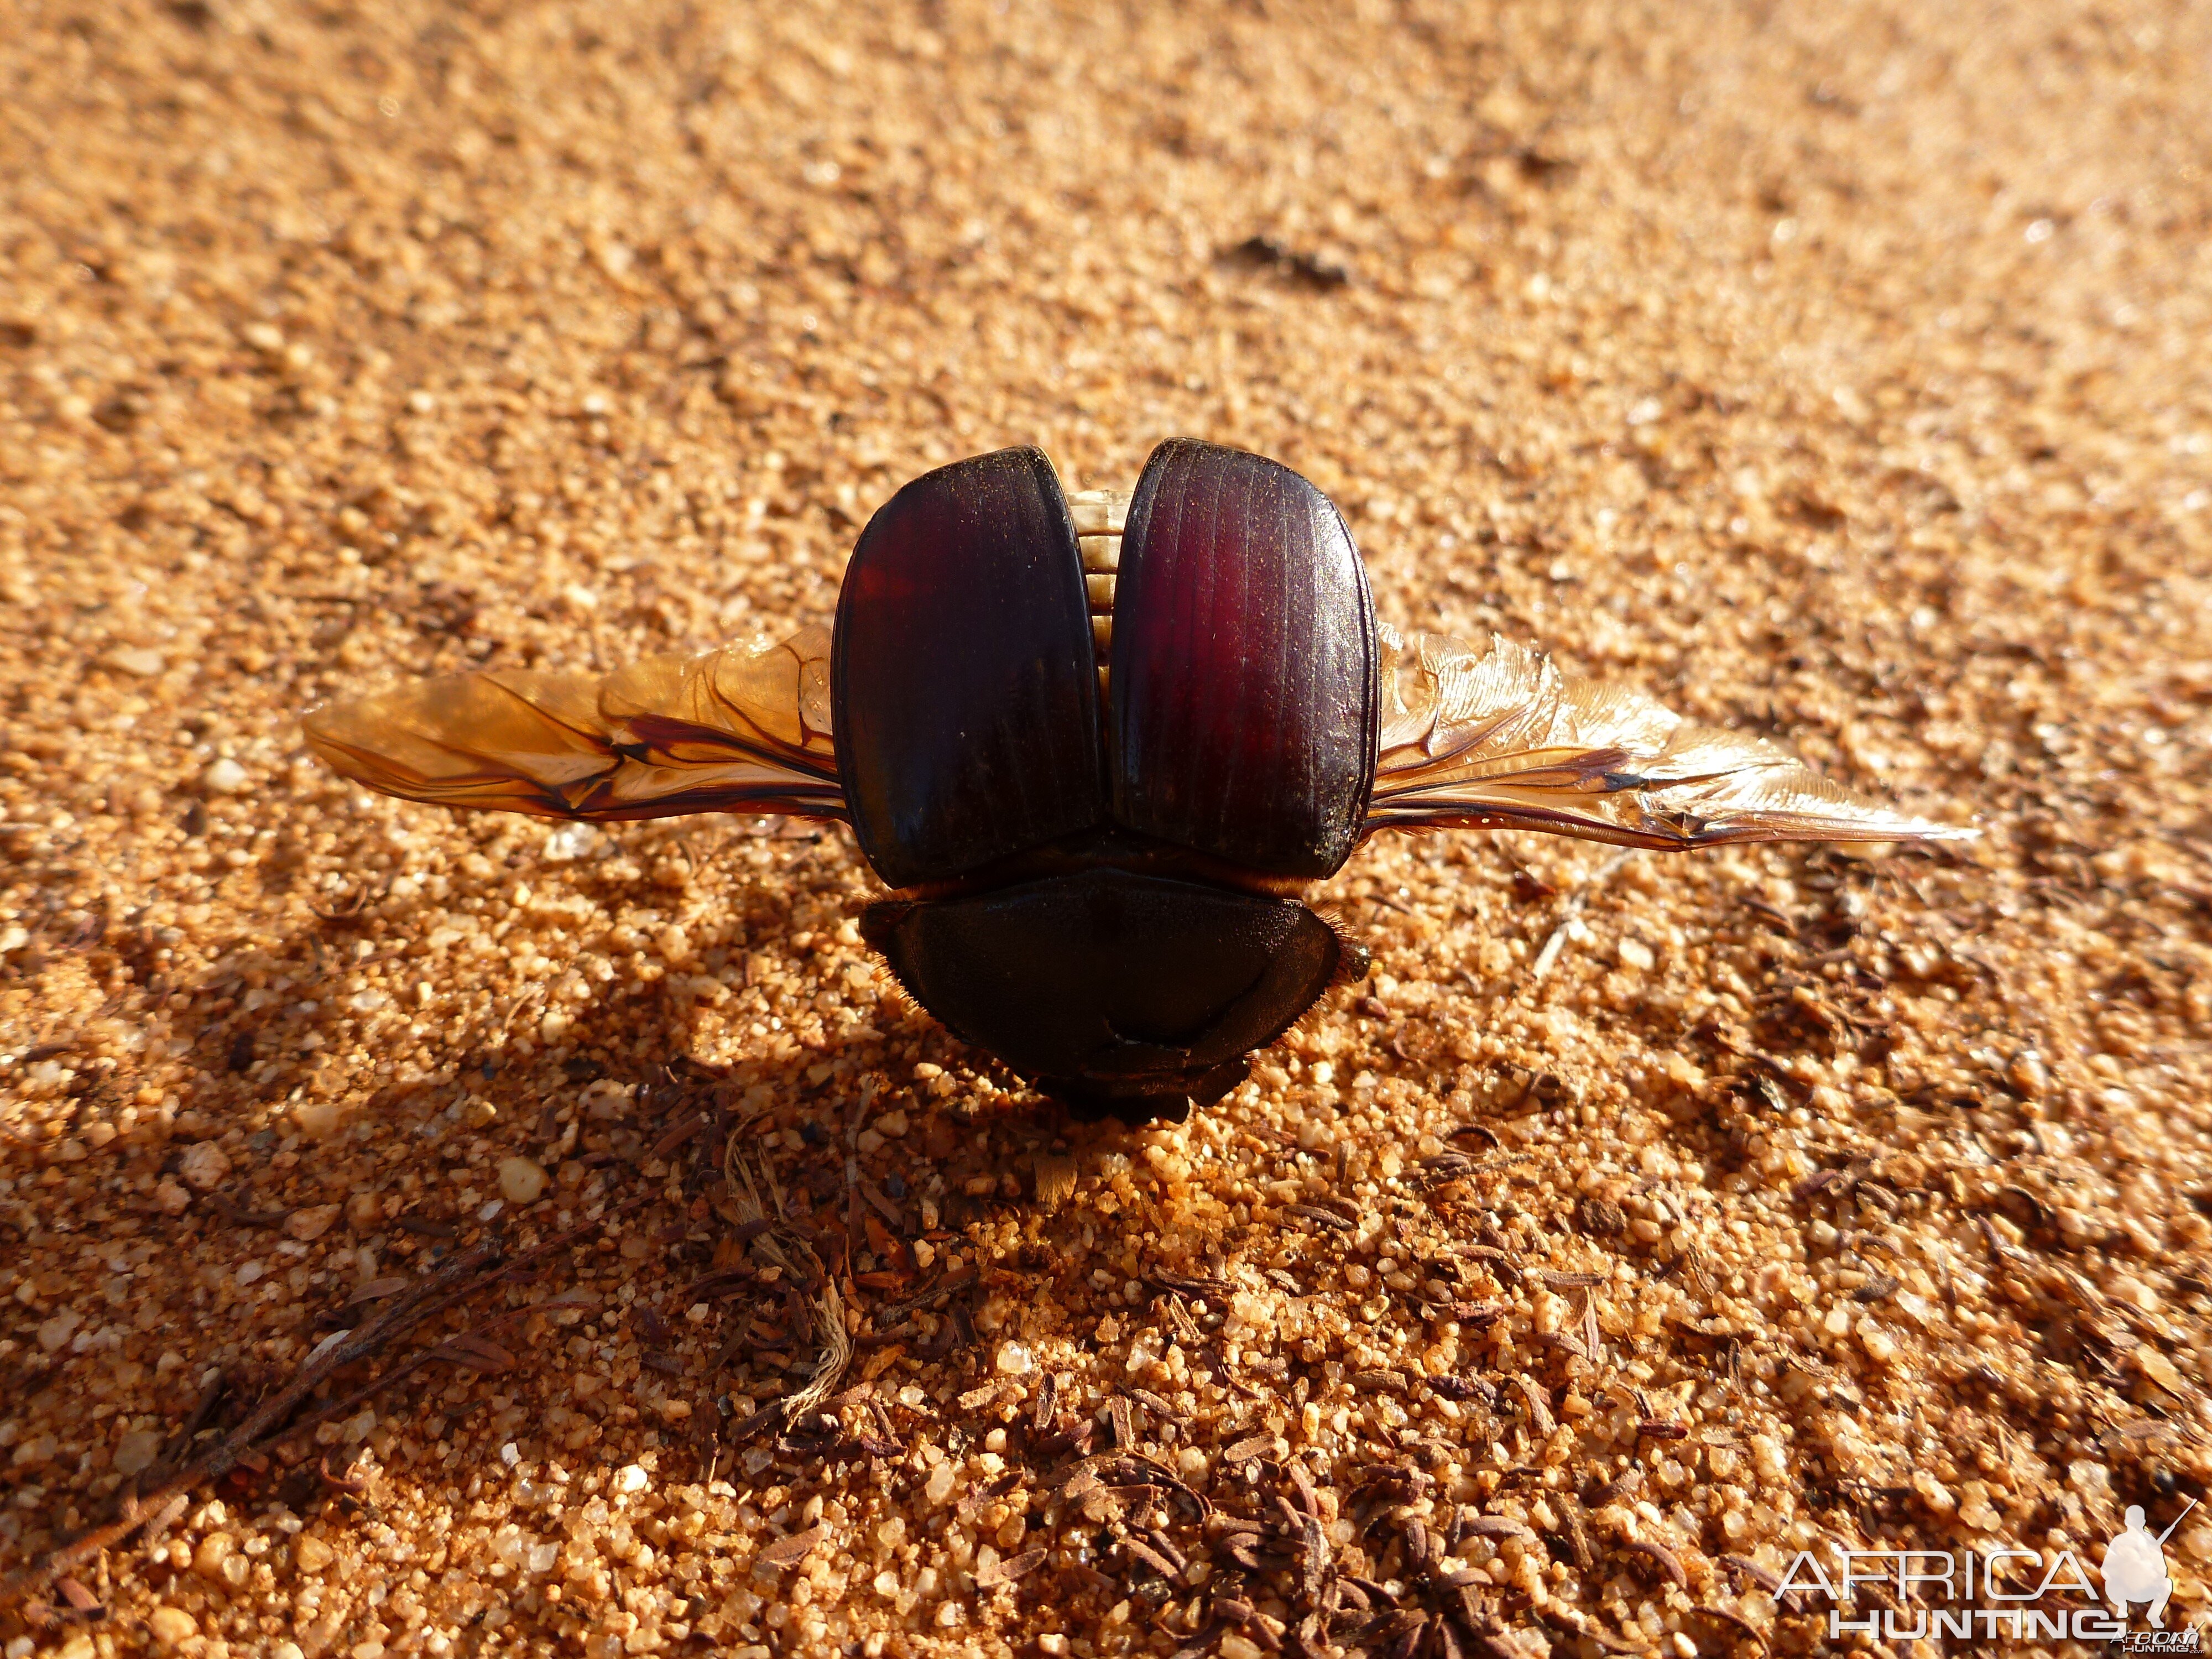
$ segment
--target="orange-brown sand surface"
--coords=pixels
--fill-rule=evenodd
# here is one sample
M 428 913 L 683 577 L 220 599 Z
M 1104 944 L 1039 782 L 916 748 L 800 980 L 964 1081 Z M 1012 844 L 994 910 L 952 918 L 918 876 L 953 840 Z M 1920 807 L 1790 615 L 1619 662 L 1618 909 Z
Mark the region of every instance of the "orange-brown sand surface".
M 2053 1640 L 1831 1638 L 1820 1594 L 1771 1594 L 1800 1552 L 2012 1546 L 1999 1587 L 2101 1557 L 2130 1504 L 2166 1528 L 2212 1474 L 2212 9 L 2160 4 L 1099 7 L 951 0 L 918 7 L 16 0 L 0 5 L 0 1651 L 22 1655 L 1328 1653 L 1517 1656 L 2059 1651 Z M 1839 779 L 1985 835 L 1966 847 L 1869 857 L 1791 848 L 1658 857 L 1515 834 L 1379 842 L 1325 896 L 1376 964 L 1183 1128 L 1083 1127 L 888 993 L 851 921 L 871 882 L 845 831 L 710 818 L 583 831 L 370 798 L 305 756 L 298 718 L 332 694 L 472 665 L 588 667 L 828 618 L 854 534 L 902 481 L 959 454 L 1036 441 L 1075 488 L 1122 484 L 1176 432 L 1278 456 L 1342 504 L 1389 621 L 1531 641 L 1710 721 L 1782 736 Z M 2212 1510 L 2166 1539 L 2174 1626 L 2208 1611 Z M 1845 1610 L 1912 1626 L 1945 1593 L 1891 1585 Z M 778 1409 L 828 1356 L 836 1369 L 822 1412 Z M 137 1516 L 138 1531 L 40 1565 L 86 1529 Z M 747 1176 L 782 1224 L 746 1231 Z

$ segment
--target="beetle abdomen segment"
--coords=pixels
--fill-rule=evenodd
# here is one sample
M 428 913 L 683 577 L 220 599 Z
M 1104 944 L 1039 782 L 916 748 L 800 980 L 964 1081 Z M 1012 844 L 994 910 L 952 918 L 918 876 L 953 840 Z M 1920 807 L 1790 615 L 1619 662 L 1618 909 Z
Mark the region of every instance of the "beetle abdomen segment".
M 1340 950 L 1330 927 L 1303 905 L 1194 883 L 1103 868 L 950 900 L 872 906 L 862 927 L 909 994 L 941 1023 L 1077 1107 L 1111 1109 L 1136 1121 L 1181 1114 L 1181 1103 L 1195 1095 L 1210 1101 L 1242 1075 L 1242 1057 L 1277 1038 L 1332 981 Z
M 1120 550 L 1130 498 L 1127 492 L 1106 489 L 1077 491 L 1069 500 L 1078 532 L 1103 702 L 1108 686 L 1108 666 Z
M 1194 440 L 1164 442 L 1149 459 L 1129 507 L 1115 593 L 1108 720 L 1114 817 L 1125 826 L 1266 874 L 1319 879 L 1338 869 L 1358 841 L 1374 775 L 1376 713 L 1376 628 L 1361 559 L 1334 507 L 1313 484 L 1272 460 Z
M 831 669 L 833 716 L 842 783 L 861 849 L 879 877 L 892 887 L 951 879 L 993 861 L 1096 825 L 1105 817 L 1103 751 L 1090 616 L 1075 526 L 1056 474 L 1039 449 L 1007 449 L 939 468 L 907 484 L 872 517 L 856 544 L 840 596 Z

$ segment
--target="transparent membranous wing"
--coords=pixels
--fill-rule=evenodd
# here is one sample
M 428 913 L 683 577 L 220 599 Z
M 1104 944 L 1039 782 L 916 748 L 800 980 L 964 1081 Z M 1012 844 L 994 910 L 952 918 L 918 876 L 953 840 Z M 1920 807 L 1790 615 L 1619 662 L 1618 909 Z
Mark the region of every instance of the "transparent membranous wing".
M 1765 739 L 1690 724 L 1636 690 L 1566 678 L 1541 653 L 1494 636 L 1483 648 L 1438 634 L 1401 635 L 1381 629 L 1382 712 L 1376 775 L 1365 830 L 1497 827 L 1540 830 L 1629 847 L 1674 849 L 1759 841 L 1887 842 L 1972 838 L 1977 832 L 1911 817 L 1850 793 Z
M 304 723 L 309 747 L 344 775 L 380 792 L 428 803 L 576 819 L 641 819 L 702 812 L 781 814 L 829 820 L 846 817 L 829 711 L 830 630 L 813 626 L 781 641 L 733 646 L 692 656 L 657 656 L 605 676 L 494 670 L 416 684 L 314 711 Z

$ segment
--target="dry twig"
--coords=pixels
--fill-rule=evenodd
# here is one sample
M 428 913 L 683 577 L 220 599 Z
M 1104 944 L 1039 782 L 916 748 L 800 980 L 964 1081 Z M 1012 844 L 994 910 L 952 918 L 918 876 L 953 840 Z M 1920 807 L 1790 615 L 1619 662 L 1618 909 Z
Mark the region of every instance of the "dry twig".
M 312 1392 L 343 1367 L 374 1354 L 473 1289 L 499 1275 L 483 1272 L 499 1260 L 499 1248 L 489 1241 L 456 1256 L 437 1273 L 416 1282 L 362 1325 L 325 1340 L 290 1381 L 205 1454 L 182 1468 L 147 1497 L 126 1496 L 116 1519 L 82 1534 L 0 1582 L 0 1601 L 15 1601 L 30 1596 L 99 1553 L 122 1543 L 146 1522 L 198 1486 L 222 1477 L 258 1447 L 286 1430 L 295 1412 Z

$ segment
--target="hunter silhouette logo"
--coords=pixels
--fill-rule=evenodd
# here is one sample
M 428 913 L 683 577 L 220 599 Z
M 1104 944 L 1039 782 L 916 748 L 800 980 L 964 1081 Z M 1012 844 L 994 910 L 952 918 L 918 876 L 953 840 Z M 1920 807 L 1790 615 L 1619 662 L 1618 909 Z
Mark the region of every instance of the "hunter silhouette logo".
M 2173 1586 L 2166 1571 L 2162 1545 L 2197 1503 L 2195 1498 L 2164 1531 L 2154 1537 L 2145 1525 L 2145 1511 L 2140 1505 L 2130 1505 L 2125 1513 L 2126 1528 L 2110 1542 L 2100 1569 L 2106 1595 L 2118 1618 L 2127 1620 L 2131 1603 L 2149 1602 L 2148 1623 L 2154 1628 L 2164 1629 L 2164 1613 Z

